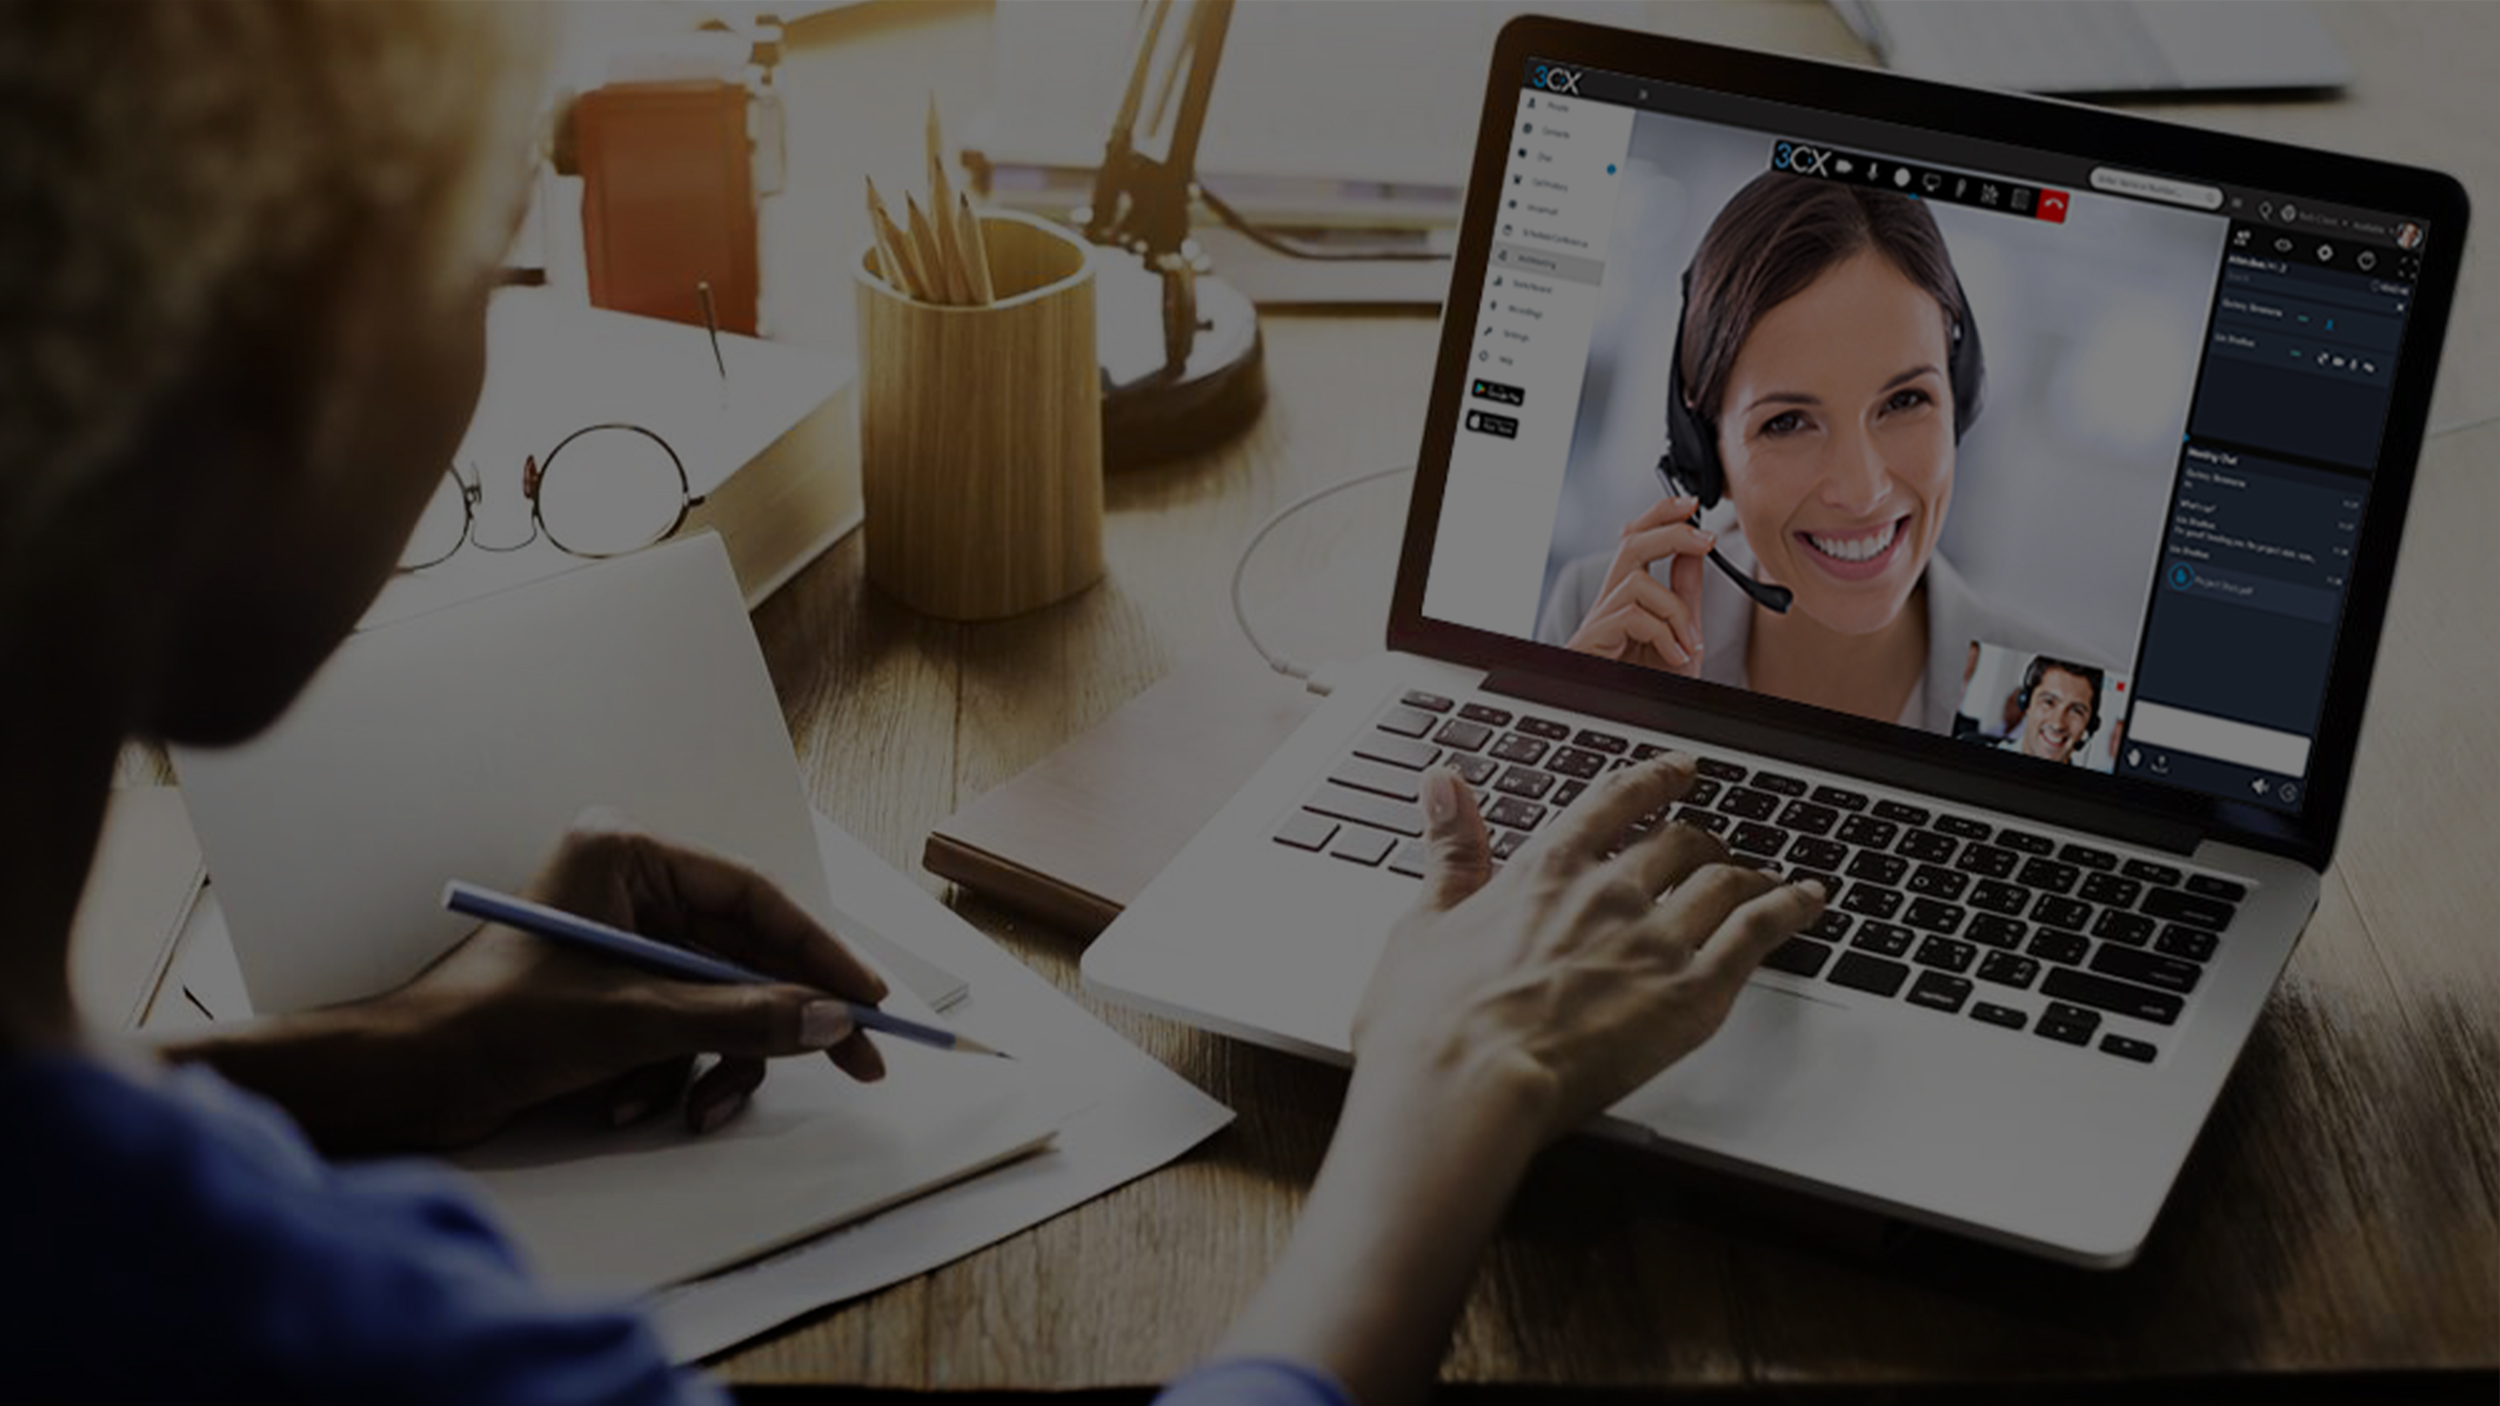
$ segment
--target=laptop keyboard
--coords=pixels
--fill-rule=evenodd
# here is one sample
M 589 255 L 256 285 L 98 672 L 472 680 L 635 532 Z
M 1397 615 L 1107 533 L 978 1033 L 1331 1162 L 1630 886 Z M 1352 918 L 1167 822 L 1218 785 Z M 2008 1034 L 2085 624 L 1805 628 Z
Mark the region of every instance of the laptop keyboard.
M 1794 879 L 1818 878 L 1832 897 L 1820 919 L 1767 957 L 1765 967 L 1990 1026 L 2151 1063 L 2160 1031 L 2176 1026 L 2248 889 L 2241 881 L 1909 801 L 1779 768 L 1697 753 L 1697 778 L 1688 794 L 1636 827 L 1681 820 L 1718 836 L 1736 862 Z M 1272 838 L 1293 849 L 1419 879 L 1427 871 L 1419 786 L 1424 769 L 1444 761 L 1476 790 L 1499 866 L 1603 774 L 1667 750 L 1632 736 L 1521 710 L 1509 700 L 1460 700 L 1412 691 L 1387 708 Z M 2102 1028 L 2117 1018 L 2154 1039 Z

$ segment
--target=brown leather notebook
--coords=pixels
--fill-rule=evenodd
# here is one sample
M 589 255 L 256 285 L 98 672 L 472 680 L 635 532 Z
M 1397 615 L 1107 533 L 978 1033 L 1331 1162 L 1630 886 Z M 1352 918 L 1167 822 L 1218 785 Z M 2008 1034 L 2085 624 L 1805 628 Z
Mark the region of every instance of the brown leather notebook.
M 1089 936 L 1105 928 L 1245 782 L 1321 700 L 1296 683 L 1269 671 L 1241 651 L 1225 650 L 1183 665 L 1040 763 L 948 818 L 927 838 L 921 862 L 929 871 L 1072 933 Z

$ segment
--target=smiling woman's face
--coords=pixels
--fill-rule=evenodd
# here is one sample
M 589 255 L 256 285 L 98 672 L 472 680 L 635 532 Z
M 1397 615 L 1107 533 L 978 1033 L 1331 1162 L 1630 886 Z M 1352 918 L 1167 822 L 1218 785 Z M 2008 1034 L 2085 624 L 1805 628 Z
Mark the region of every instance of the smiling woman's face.
M 1944 308 L 1879 253 L 1868 249 L 1836 265 L 1756 321 L 1733 362 L 1719 413 L 1719 439 L 1729 495 L 1762 577 L 1796 591 L 1795 609 L 1837 633 L 1868 635 L 1891 625 L 1918 584 L 1947 516 L 1955 470 L 1954 410 L 1947 372 L 1949 345 Z

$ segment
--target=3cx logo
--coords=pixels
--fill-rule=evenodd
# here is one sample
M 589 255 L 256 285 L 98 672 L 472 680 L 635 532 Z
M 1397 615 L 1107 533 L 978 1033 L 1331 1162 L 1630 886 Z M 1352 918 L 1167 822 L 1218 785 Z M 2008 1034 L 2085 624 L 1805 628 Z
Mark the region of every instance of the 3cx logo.
M 1827 150 L 1782 141 L 1775 144 L 1773 163 L 1775 169 L 1809 175 L 1829 175 L 1833 153 Z
M 1576 95 L 1580 93 L 1580 84 L 1584 72 L 1543 65 L 1537 65 L 1532 68 L 1531 86 L 1552 92 Z

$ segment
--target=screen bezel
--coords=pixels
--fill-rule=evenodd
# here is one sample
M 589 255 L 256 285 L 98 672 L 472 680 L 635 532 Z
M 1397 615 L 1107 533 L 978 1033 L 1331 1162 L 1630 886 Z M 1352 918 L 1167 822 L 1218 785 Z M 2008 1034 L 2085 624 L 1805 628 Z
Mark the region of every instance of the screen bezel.
M 1583 707 L 1655 725 L 1726 725 L 1757 737 L 1776 729 L 1846 746 L 1865 774 L 1916 782 L 2053 823 L 2130 818 L 2182 850 L 2207 837 L 2286 855 L 2323 870 L 2335 843 L 2466 237 L 2469 201 L 2455 179 L 2434 171 L 2192 128 L 2058 101 L 1975 90 L 1868 70 L 1530 15 L 1504 26 L 1492 57 L 1449 290 L 1388 629 L 1389 648 L 1456 662 L 1543 686 Z M 1988 140 L 2190 180 L 2220 181 L 2421 219 L 2432 229 L 2399 359 L 2315 737 L 2305 803 L 2297 815 L 2108 773 L 2030 776 L 1965 743 L 1423 616 L 1422 608 L 1457 429 L 1475 319 L 1451 314 L 1481 302 L 1501 182 L 1531 58 L 1947 133 L 1986 134 Z

